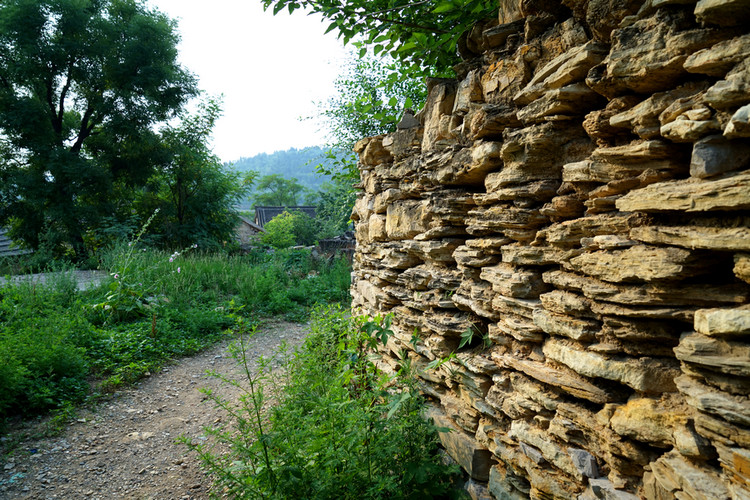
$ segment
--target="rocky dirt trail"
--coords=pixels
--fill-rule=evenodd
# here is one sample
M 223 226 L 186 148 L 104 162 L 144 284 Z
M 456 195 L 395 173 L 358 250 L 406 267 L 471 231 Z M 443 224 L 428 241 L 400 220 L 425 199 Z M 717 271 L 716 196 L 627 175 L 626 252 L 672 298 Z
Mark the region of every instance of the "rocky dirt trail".
M 236 398 L 238 390 L 227 386 L 206 373 L 212 371 L 228 376 L 240 376 L 240 367 L 228 350 L 229 340 L 191 358 L 183 359 L 144 380 L 136 386 L 120 392 L 93 408 L 81 410 L 72 424 L 55 437 L 23 442 L 0 468 L 0 499 L 84 499 L 99 500 L 122 499 L 201 499 L 209 497 L 213 481 L 200 469 L 197 455 L 175 441 L 183 434 L 195 440 L 206 440 L 204 428 L 221 424 L 227 417 L 198 389 L 207 388 L 227 398 Z M 283 341 L 292 348 L 301 343 L 307 332 L 306 326 L 277 321 L 265 324 L 246 343 L 251 368 L 256 370 L 259 357 L 271 357 Z

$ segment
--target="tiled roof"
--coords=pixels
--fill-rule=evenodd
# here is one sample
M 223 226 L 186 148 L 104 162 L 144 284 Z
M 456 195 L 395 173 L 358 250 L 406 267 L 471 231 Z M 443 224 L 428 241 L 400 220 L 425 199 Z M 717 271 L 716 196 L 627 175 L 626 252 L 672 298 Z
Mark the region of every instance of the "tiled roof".
M 302 212 L 313 218 L 316 216 L 316 207 L 312 206 L 292 206 L 288 207 L 272 206 L 262 206 L 258 207 L 255 207 L 255 223 L 262 227 L 273 218 L 285 212 Z
M 18 255 L 22 255 L 32 253 L 31 250 L 23 249 L 18 247 L 7 235 L 4 229 L 0 228 L 0 257 L 4 257 Z

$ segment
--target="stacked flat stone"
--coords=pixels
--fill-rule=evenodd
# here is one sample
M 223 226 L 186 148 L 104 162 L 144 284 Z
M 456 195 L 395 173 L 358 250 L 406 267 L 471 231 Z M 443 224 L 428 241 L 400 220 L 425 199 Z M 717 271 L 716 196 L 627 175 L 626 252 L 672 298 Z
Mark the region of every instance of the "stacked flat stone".
M 499 21 L 480 23 L 464 40 L 457 80 L 430 80 L 428 104 L 394 133 L 360 140 L 361 194 L 353 211 L 357 240 L 352 287 L 355 308 L 368 315 L 393 313 L 394 335 L 383 350 L 382 369 L 393 373 L 409 360 L 434 404 L 430 416 L 454 432 L 441 434 L 446 448 L 473 478 L 468 489 L 474 498 L 532 499 L 750 499 L 750 33 L 750 0 L 566 0 L 562 2 L 501 0 Z M 448 359 L 436 369 L 425 369 L 431 361 Z M 458 349 L 468 330 L 473 341 Z

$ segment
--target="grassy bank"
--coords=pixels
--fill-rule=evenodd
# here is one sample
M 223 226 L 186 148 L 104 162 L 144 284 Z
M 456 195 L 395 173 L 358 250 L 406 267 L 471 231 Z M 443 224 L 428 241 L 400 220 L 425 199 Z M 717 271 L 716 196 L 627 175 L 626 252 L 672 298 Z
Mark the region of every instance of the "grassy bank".
M 307 251 L 282 251 L 271 254 L 263 252 L 242 256 L 208 255 L 194 249 L 172 254 L 124 246 L 105 255 L 101 265 L 112 272 L 111 277 L 97 288 L 79 293 L 72 277 L 63 275 L 44 285 L 24 284 L 6 284 L 0 287 L 0 385 L 0 422 L 9 417 L 39 414 L 81 402 L 90 394 L 91 381 L 104 392 L 132 382 L 173 359 L 194 353 L 212 344 L 241 325 L 255 322 L 264 317 L 283 316 L 292 320 L 305 320 L 313 304 L 320 302 L 348 302 L 349 266 L 345 260 L 327 262 L 313 259 Z

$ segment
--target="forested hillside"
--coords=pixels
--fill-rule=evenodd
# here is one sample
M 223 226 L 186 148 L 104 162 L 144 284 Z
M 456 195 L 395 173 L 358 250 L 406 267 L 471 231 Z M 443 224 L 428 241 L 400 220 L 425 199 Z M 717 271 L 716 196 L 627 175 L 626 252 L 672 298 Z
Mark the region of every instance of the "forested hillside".
M 323 162 L 326 166 L 331 161 L 324 157 L 326 150 L 320 146 L 301 149 L 292 148 L 285 151 L 277 151 L 273 153 L 263 153 L 247 158 L 241 158 L 230 165 L 233 170 L 244 173 L 250 171 L 255 171 L 259 173 L 259 178 L 267 175 L 278 174 L 287 179 L 295 178 L 305 187 L 314 191 L 318 191 L 324 182 L 330 179 L 326 176 L 319 175 L 316 171 L 316 167 Z

